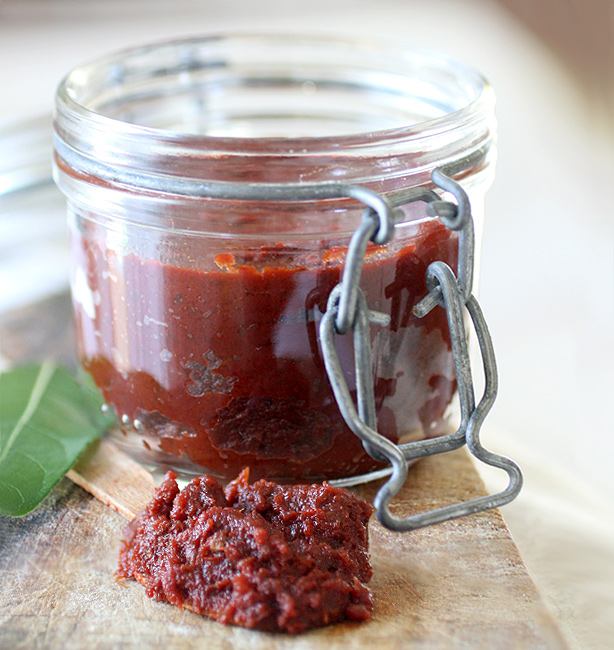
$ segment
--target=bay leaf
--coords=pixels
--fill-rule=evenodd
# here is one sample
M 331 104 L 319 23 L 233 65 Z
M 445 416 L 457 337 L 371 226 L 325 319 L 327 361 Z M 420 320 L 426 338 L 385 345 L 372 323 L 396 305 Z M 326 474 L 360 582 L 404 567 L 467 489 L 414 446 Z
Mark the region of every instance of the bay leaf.
M 93 385 L 78 381 L 66 370 L 48 360 L 41 364 L 18 366 L 0 373 L 0 515 L 22 516 L 34 509 L 71 467 L 88 444 L 107 430 L 115 418 L 102 412 L 103 401 Z

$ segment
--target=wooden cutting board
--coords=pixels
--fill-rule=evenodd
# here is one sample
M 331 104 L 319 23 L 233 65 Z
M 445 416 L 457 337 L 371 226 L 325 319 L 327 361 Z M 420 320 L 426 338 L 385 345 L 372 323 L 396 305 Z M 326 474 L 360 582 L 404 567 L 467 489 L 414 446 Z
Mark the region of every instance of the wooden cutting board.
M 370 523 L 370 544 L 374 576 L 370 585 L 376 603 L 372 619 L 364 624 L 344 623 L 295 637 L 256 632 L 226 626 L 147 598 L 142 587 L 135 582 L 118 582 L 114 576 L 122 531 L 128 518 L 146 502 L 154 486 L 150 475 L 105 441 L 93 445 L 70 473 L 35 512 L 21 519 L 0 518 L 0 648 L 121 648 L 229 650 L 247 648 L 255 650 L 445 648 L 566 648 L 553 618 L 541 600 L 499 512 L 487 512 L 406 534 L 391 533 L 374 520 Z M 0 318 L 2 354 L 13 361 L 54 356 L 73 362 L 68 297 L 61 296 L 26 310 Z M 462 450 L 420 461 L 410 472 L 409 479 L 394 505 L 394 514 L 401 516 L 484 494 L 484 488 L 466 452 Z M 372 500 L 379 484 L 370 484 L 356 489 L 364 499 Z M 88 486 L 98 498 L 93 497 L 72 481 Z M 103 504 L 112 502 L 118 513 Z

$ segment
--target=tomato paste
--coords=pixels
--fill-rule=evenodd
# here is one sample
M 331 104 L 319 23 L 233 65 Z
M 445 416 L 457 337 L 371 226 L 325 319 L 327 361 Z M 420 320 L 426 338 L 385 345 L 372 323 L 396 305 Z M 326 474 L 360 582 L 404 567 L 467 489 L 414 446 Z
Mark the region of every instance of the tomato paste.
M 145 586 L 149 596 L 226 623 L 260 630 L 296 633 L 344 620 L 362 621 L 369 618 L 372 610 L 372 597 L 366 586 L 372 575 L 368 551 L 368 523 L 372 507 L 348 491 L 325 484 L 281 486 L 263 479 L 249 486 L 246 470 L 224 489 L 212 476 L 196 477 L 180 492 L 173 473 L 169 472 L 146 508 L 128 527 L 120 555 L 118 575 L 138 580 Z
M 83 233 L 75 239 L 73 287 L 81 361 L 122 421 L 125 439 L 141 449 L 146 461 L 225 478 L 235 477 L 242 468 L 250 465 L 253 478 L 314 481 L 359 475 L 380 467 L 364 450 L 339 413 L 322 361 L 317 329 L 331 289 L 340 281 L 345 249 L 335 247 L 308 252 L 286 244 L 249 248 L 229 246 L 210 255 L 189 242 L 166 260 L 141 251 L 125 252 L 115 244 L 118 235 L 110 232 L 102 242 Z M 396 443 L 439 434 L 443 428 L 443 418 L 455 390 L 455 376 L 445 311 L 438 307 L 421 320 L 414 316 L 411 309 L 426 294 L 425 273 L 430 262 L 441 259 L 456 268 L 457 237 L 436 220 L 416 225 L 411 236 L 385 247 L 370 246 L 360 282 L 370 308 L 389 314 L 392 322 L 385 328 L 372 327 L 373 366 L 378 430 Z M 350 389 L 354 393 L 353 337 L 340 336 L 335 340 Z

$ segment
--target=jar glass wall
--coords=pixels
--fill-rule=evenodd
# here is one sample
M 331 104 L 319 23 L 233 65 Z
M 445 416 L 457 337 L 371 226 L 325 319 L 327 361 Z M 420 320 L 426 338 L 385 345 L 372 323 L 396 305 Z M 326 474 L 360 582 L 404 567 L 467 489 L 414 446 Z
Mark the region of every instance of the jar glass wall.
M 331 185 L 361 186 L 385 196 L 413 187 L 431 187 L 430 171 L 443 167 L 459 180 L 470 196 L 479 239 L 484 193 L 493 178 L 493 92 L 479 74 L 447 59 L 358 40 L 292 35 L 230 35 L 159 44 L 117 54 L 72 71 L 58 89 L 55 125 L 55 177 L 68 198 L 72 240 L 72 288 L 80 359 L 122 421 L 122 431 L 111 434 L 117 443 L 142 462 L 228 478 L 249 465 L 253 475 L 292 481 L 360 477 L 379 467 L 342 421 L 324 369 L 317 331 L 330 291 L 339 280 L 349 239 L 360 221 L 364 205 L 348 197 L 325 198 Z M 411 309 L 427 292 L 424 277 L 428 263 L 440 259 L 457 268 L 457 236 L 427 214 L 423 202 L 401 206 L 403 214 L 390 244 L 368 248 L 361 284 L 370 308 L 390 314 L 390 326 L 371 331 L 378 431 L 399 443 L 445 432 L 455 388 L 455 377 L 445 313 L 440 307 L 418 320 Z M 338 336 L 341 360 L 351 391 L 354 387 L 352 340 Z

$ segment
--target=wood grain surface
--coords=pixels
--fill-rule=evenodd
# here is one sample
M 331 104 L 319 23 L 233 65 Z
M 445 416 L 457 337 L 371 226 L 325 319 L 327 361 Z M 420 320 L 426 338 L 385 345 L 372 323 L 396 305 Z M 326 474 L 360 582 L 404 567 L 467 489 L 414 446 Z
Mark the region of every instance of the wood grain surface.
M 118 449 L 110 442 L 104 439 L 94 442 L 78 460 L 66 476 L 93 496 L 126 519 L 131 520 L 142 510 L 152 497 L 155 488 L 153 476 L 149 472 Z
M 370 585 L 376 603 L 372 619 L 364 624 L 344 623 L 294 637 L 257 632 L 226 626 L 147 598 L 142 587 L 134 582 L 117 582 L 114 573 L 125 519 L 65 477 L 36 511 L 20 519 L 0 518 L 0 649 L 60 648 L 71 649 L 91 648 L 208 649 L 212 650 L 251 649 L 255 650 L 445 648 L 566 648 L 552 616 L 544 606 L 499 512 L 491 511 L 406 534 L 391 533 L 373 519 L 370 524 L 370 544 L 374 576 Z M 464 449 L 418 462 L 411 470 L 409 479 L 394 504 L 394 513 L 400 516 L 483 494 L 484 488 Z M 149 475 L 129 460 L 106 452 L 106 443 L 94 445 L 71 472 L 71 477 L 87 486 L 98 485 L 100 499 L 116 502 L 115 508 L 126 516 L 142 506 L 153 487 Z M 373 483 L 355 490 L 371 501 L 379 484 Z M 0 318 L 4 355 L 7 351 L 7 329 Z M 103 468 L 110 461 L 112 473 Z

